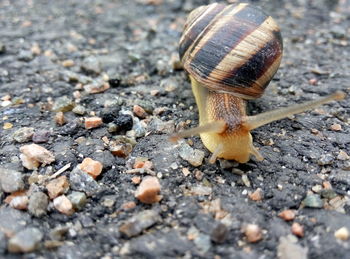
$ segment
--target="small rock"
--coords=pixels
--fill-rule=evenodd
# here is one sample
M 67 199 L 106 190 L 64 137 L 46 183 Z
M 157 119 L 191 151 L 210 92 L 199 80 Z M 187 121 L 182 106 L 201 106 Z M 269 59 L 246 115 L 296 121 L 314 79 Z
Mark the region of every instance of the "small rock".
M 211 240 L 217 243 L 221 243 L 225 242 L 228 236 L 229 232 L 229 231 L 226 225 L 222 223 L 217 223 L 214 228 L 213 228 L 210 236 Z
M 110 87 L 109 83 L 107 82 L 106 82 L 95 81 L 90 84 L 85 85 L 84 88 L 85 92 L 89 93 L 87 94 L 92 94 L 101 93 L 109 89 Z
M 57 124 L 61 126 L 65 124 L 66 122 L 66 118 L 65 120 L 64 113 L 62 112 L 57 112 L 54 119 L 56 124 Z
M 63 195 L 56 197 L 53 201 L 54 207 L 60 212 L 64 214 L 69 216 L 73 214 L 74 212 L 73 206 L 71 202 L 65 195 Z
M 159 194 L 161 187 L 161 186 L 157 177 L 150 176 L 146 176 L 142 181 L 135 193 L 135 197 L 142 202 L 148 204 L 159 202 L 162 198 L 163 197 Z
M 193 195 L 197 195 L 201 196 L 210 195 L 212 192 L 212 188 L 208 186 L 199 185 L 195 185 L 197 186 L 193 186 L 190 190 L 190 193 Z
M 249 194 L 249 198 L 254 201 L 261 201 L 263 198 L 263 192 L 261 188 L 257 188 L 253 193 Z
M 27 50 L 20 50 L 19 54 L 18 55 L 18 60 L 29 62 L 30 61 L 33 59 L 33 53 L 31 51 Z
M 45 193 L 41 192 L 36 192 L 32 194 L 29 199 L 28 209 L 31 214 L 37 217 L 40 217 L 46 214 L 47 209 L 49 201 L 48 197 Z
M 348 240 L 350 235 L 349 230 L 345 227 L 343 227 L 341 228 L 336 231 L 335 230 L 334 236 L 338 239 L 344 241 Z
M 23 192 L 17 192 L 12 194 L 7 197 L 6 196 L 5 202 L 8 203 L 13 208 L 20 210 L 26 210 L 28 206 L 29 200 L 27 195 L 26 197 L 26 193 L 22 191 Z
M 199 233 L 195 238 L 193 241 L 198 249 L 203 253 L 207 253 L 210 249 L 211 247 L 211 243 L 210 236 L 202 233 Z
M 134 208 L 136 207 L 136 203 L 133 201 L 129 201 L 131 202 L 127 202 L 123 204 L 122 203 L 121 209 L 125 210 L 129 210 Z
M 306 259 L 308 258 L 307 253 L 308 253 L 308 249 L 303 247 L 296 243 L 297 241 L 295 237 L 291 236 L 286 236 L 288 237 L 280 237 L 278 246 L 277 247 L 277 257 L 280 259 L 294 259 L 298 258 L 299 259 Z
M 82 192 L 78 192 L 74 191 L 66 197 L 70 200 L 72 204 L 74 209 L 76 210 L 80 210 L 84 208 L 86 204 L 87 200 L 86 194 Z
M 125 131 L 131 130 L 133 126 L 133 120 L 132 116 L 124 114 L 123 114 L 121 115 L 120 115 L 114 119 L 114 123 L 116 124 L 118 132 L 122 130 Z
M 26 253 L 35 251 L 39 246 L 41 239 L 42 241 L 43 235 L 39 229 L 35 228 L 27 228 L 17 233 L 13 237 L 9 239 L 8 246 L 8 251 L 12 253 Z
M 321 196 L 322 197 L 330 200 L 336 197 L 337 197 L 337 193 L 332 189 L 324 189 L 320 192 Z
M 187 143 L 183 143 L 180 148 L 179 153 L 180 157 L 185 160 L 189 162 L 192 165 L 196 167 L 202 165 L 202 164 L 205 154 L 203 151 L 196 149 L 191 148 Z
M 13 133 L 13 138 L 16 142 L 21 143 L 27 142 L 30 141 L 34 133 L 34 128 L 28 127 L 22 127 Z
M 146 118 L 147 114 L 145 110 L 140 106 L 138 105 L 134 105 L 133 108 L 133 113 L 138 117 L 142 119 Z
M 295 235 L 299 237 L 303 237 L 304 235 L 304 227 L 298 223 L 296 222 L 294 222 L 291 227 L 291 232 Z
M 113 155 L 120 157 L 127 157 L 132 151 L 132 145 L 128 143 L 124 143 L 116 144 L 113 142 L 109 144 L 109 149 Z
M 294 210 L 284 210 L 277 215 L 283 219 L 283 220 L 288 221 L 294 220 L 294 219 L 296 215 Z
M 53 199 L 62 194 L 66 192 L 69 188 L 69 183 L 66 176 L 61 176 L 56 179 L 50 181 L 46 186 L 50 199 Z
M 308 194 L 304 200 L 303 199 L 302 203 L 305 207 L 314 208 L 322 208 L 323 206 L 323 202 L 319 195 L 315 194 Z
M 333 123 L 335 124 L 332 124 L 330 128 L 332 129 L 330 130 L 337 131 L 341 131 L 342 129 L 341 125 L 337 123 Z
M 99 117 L 91 117 L 89 118 L 85 118 L 85 128 L 88 129 L 96 128 L 102 125 L 103 123 L 101 118 Z
M 25 145 L 19 148 L 22 153 L 24 155 L 20 157 L 23 163 L 23 166 L 30 170 L 37 168 L 37 164 L 40 163 L 45 165 L 50 164 L 55 161 L 55 158 L 53 154 L 49 151 L 43 147 L 40 146 L 36 144 L 31 144 L 29 145 Z M 30 163 L 32 164 L 27 164 Z
M 333 163 L 334 159 L 332 155 L 330 154 L 324 154 L 323 156 L 322 154 L 318 161 L 318 164 L 322 166 L 324 165 L 328 165 Z
M 75 65 L 74 61 L 70 59 L 62 61 L 62 66 L 65 67 L 71 67 Z
M 84 115 L 86 113 L 86 109 L 85 107 L 81 105 L 78 105 L 74 107 L 72 111 L 73 112 L 76 114 L 80 115 Z
M 99 162 L 90 158 L 85 158 L 82 162 L 82 163 L 77 166 L 83 171 L 87 173 L 93 177 L 94 179 L 101 174 L 103 167 L 102 163 Z
M 41 130 L 42 131 L 35 132 L 32 137 L 32 141 L 35 143 L 44 143 L 48 142 L 50 137 L 50 133 L 49 131 Z
M 88 73 L 96 74 L 100 74 L 101 72 L 101 66 L 99 61 L 96 57 L 92 56 L 88 56 L 90 57 L 85 58 L 82 63 L 81 68 L 83 70 Z
M 52 111 L 57 112 L 67 112 L 72 110 L 75 106 L 75 104 L 72 99 L 66 96 L 62 96 L 57 99 L 56 100 L 54 104 L 53 103 Z
M 263 237 L 261 228 L 258 225 L 254 224 L 247 224 L 243 229 L 243 231 L 246 237 L 247 241 L 251 243 L 255 243 L 261 240 L 262 240 Z
M 160 221 L 161 218 L 157 212 L 153 210 L 145 210 L 141 212 L 140 212 L 134 216 L 122 225 L 119 229 L 119 231 L 126 235 L 128 238 L 133 237 L 139 234 L 144 230 L 150 227 L 156 223 Z
M 136 185 L 140 184 L 141 180 L 141 177 L 139 176 L 133 176 L 135 177 L 131 177 L 133 178 L 131 179 L 133 184 L 137 184 Z
M 350 157 L 346 152 L 341 150 L 338 155 L 337 158 L 339 160 L 345 161 L 350 159 Z
M 0 43 L 0 54 L 4 54 L 6 51 L 6 47 L 1 41 Z
M 75 120 L 68 123 L 62 127 L 60 133 L 63 135 L 70 135 L 70 136 L 74 135 L 79 132 L 79 129 L 81 125 L 78 121 Z
M 111 107 L 105 108 L 101 111 L 100 115 L 104 123 L 110 123 L 114 121 L 117 118 L 120 111 L 120 107 L 118 106 L 116 107 Z
M 3 129 L 6 130 L 11 129 L 13 126 L 13 124 L 9 122 L 5 122 L 3 126 Z
M 69 179 L 70 179 L 71 190 L 72 189 L 77 191 L 81 191 L 85 193 L 89 196 L 93 195 L 95 193 L 99 190 L 99 186 L 97 182 L 88 174 L 82 171 L 77 167 L 70 173 Z
M 4 192 L 11 193 L 21 190 L 24 188 L 24 183 L 22 178 L 22 174 L 19 172 L 14 170 L 2 168 L 0 168 L 0 184 L 1 188 Z
M 12 236 L 16 233 L 23 229 L 31 220 L 29 215 L 7 206 L 1 206 L 0 209 L 0 233 L 5 233 L 7 237 L 8 236 Z M 1 247 L 1 243 L 0 241 L 0 245 Z

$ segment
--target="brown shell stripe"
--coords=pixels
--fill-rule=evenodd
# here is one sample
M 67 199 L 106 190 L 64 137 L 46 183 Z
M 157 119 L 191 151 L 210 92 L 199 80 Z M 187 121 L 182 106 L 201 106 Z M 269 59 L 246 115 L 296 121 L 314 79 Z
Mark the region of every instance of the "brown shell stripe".
M 242 9 L 237 12 L 235 9 L 230 13 L 224 15 L 218 24 L 218 28 L 213 28 L 214 34 L 209 37 L 207 41 L 203 41 L 198 44 L 198 51 L 190 62 L 190 68 L 200 73 L 202 77 L 207 78 L 220 62 L 224 59 L 226 55 L 230 53 L 244 38 L 255 30 L 266 20 L 267 16 L 257 9 L 246 4 Z M 219 48 L 213 48 L 213 44 L 211 38 L 215 39 L 217 46 L 227 46 L 227 48 L 217 49 Z M 210 67 L 207 62 L 205 65 L 203 62 L 206 62 L 210 60 Z M 201 69 L 198 71 L 198 66 Z M 219 42 L 225 43 L 223 45 Z
M 220 21 L 222 15 L 225 15 L 231 11 L 234 7 L 235 6 L 231 6 L 219 5 L 219 9 L 222 9 L 218 12 L 215 10 L 212 11 L 212 15 L 207 16 L 211 16 L 211 20 L 206 18 L 199 21 L 194 24 L 194 27 L 198 26 L 202 30 L 200 34 L 193 40 L 195 41 L 190 41 L 190 46 L 188 46 L 187 50 L 184 50 L 184 53 L 182 57 L 183 60 L 186 60 L 186 64 L 190 62 L 192 56 L 196 53 L 198 48 L 198 44 L 202 39 L 206 39 L 210 33 L 212 27 L 214 27 L 217 22 Z

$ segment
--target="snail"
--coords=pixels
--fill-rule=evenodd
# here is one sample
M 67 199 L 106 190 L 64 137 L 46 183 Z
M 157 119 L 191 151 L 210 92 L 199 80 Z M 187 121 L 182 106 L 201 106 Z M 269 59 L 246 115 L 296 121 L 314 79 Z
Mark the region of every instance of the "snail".
M 184 68 L 189 75 L 193 91 L 199 112 L 199 126 L 173 134 L 170 139 L 174 141 L 183 138 L 199 134 L 204 145 L 212 154 L 209 162 L 214 163 L 219 158 L 245 163 L 250 159 L 250 155 L 254 155 L 259 161 L 264 158 L 254 146 L 250 131 L 266 124 L 315 107 L 328 102 L 345 98 L 345 94 L 341 91 L 337 91 L 333 94 L 300 104 L 271 111 L 252 116 L 246 114 L 246 100 L 255 99 L 260 97 L 278 69 L 282 58 L 283 46 L 280 30 L 273 18 L 256 7 L 248 4 L 228 5 L 214 3 L 209 5 L 197 7 L 188 16 L 179 45 L 179 55 Z

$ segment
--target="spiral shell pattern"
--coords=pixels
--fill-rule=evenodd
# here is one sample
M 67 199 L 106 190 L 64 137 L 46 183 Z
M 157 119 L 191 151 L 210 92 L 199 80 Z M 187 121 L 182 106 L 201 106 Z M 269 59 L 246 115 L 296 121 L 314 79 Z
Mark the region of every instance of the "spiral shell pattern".
M 257 8 L 248 4 L 228 5 L 215 3 L 205 6 L 200 6 L 191 12 L 186 22 L 183 34 L 180 40 L 179 51 L 180 57 L 186 71 L 200 83 L 211 90 L 221 92 L 226 92 L 247 99 L 252 99 L 260 97 L 276 72 L 279 66 L 282 57 L 283 45 L 279 27 L 271 16 L 266 15 L 264 12 Z

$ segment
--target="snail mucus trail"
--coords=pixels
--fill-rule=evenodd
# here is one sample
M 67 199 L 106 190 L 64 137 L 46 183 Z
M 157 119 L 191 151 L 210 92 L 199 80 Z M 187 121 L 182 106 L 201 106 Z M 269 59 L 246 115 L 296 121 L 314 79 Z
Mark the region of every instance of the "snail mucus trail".
M 252 154 L 259 160 L 263 160 L 262 156 L 254 146 L 250 131 L 268 123 L 302 112 L 328 102 L 345 98 L 345 94 L 340 91 L 325 97 L 288 107 L 266 112 L 252 116 L 246 115 L 246 101 L 260 97 L 278 69 L 282 57 L 283 47 L 280 30 L 273 18 L 257 8 L 248 4 L 228 5 L 215 3 L 205 6 L 201 6 L 191 12 L 186 22 L 179 46 L 179 54 L 184 68 L 189 75 L 193 91 L 199 112 L 199 126 L 191 129 L 174 134 L 170 139 L 174 141 L 188 136 L 199 135 L 206 148 L 213 153 L 210 159 L 211 164 L 218 158 L 231 159 L 243 163 L 247 162 Z

